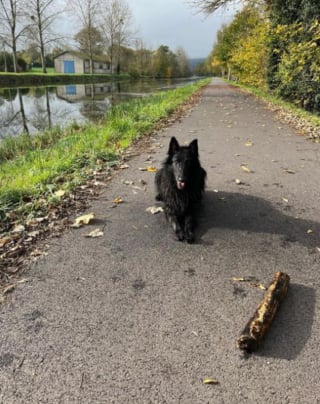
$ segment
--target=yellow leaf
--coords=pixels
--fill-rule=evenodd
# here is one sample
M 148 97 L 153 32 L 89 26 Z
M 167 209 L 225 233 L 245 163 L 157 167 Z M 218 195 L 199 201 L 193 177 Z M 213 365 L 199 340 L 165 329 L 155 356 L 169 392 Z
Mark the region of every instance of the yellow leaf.
M 247 173 L 251 173 L 251 171 L 248 167 L 248 166 L 244 164 L 242 165 L 241 166 L 242 170 Z
M 204 380 L 203 378 L 203 384 L 211 384 L 218 385 L 219 383 L 220 382 L 216 379 L 209 378 L 205 378 Z
M 123 199 L 120 197 L 118 197 L 114 199 L 113 202 L 113 203 L 118 204 L 119 204 L 123 203 Z
M 253 142 L 251 141 L 247 141 L 245 144 L 246 147 L 252 147 L 253 146 Z
M 261 289 L 262 290 L 266 290 L 266 288 L 263 284 L 259 283 L 250 283 L 250 286 Z
M 59 190 L 55 192 L 54 195 L 58 197 L 61 197 L 65 195 L 66 191 L 64 190 Z
M 90 214 L 83 215 L 76 218 L 74 224 L 70 225 L 73 227 L 77 228 L 83 226 L 81 225 L 85 225 L 89 224 L 92 219 L 94 219 L 95 215 L 94 213 L 88 213 Z
M 155 172 L 158 170 L 156 168 L 152 166 L 148 166 L 147 169 L 148 172 Z
M 243 282 L 247 280 L 243 277 L 232 277 L 232 280 L 238 282 Z
M 86 237 L 95 238 L 103 236 L 105 234 L 98 228 L 95 229 L 88 234 L 84 236 Z

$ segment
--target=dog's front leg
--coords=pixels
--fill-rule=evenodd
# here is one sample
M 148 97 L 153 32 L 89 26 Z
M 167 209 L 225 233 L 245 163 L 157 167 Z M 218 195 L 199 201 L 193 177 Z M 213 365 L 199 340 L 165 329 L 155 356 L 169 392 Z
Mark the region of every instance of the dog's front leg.
M 185 232 L 185 236 L 186 240 L 188 243 L 192 243 L 194 240 L 193 227 L 194 229 L 193 215 L 189 213 L 185 218 L 185 227 L 184 225 Z
M 184 239 L 184 233 L 183 228 L 182 228 L 177 216 L 174 212 L 174 211 L 167 207 L 166 210 L 166 216 L 168 221 L 171 225 L 179 241 L 183 241 Z

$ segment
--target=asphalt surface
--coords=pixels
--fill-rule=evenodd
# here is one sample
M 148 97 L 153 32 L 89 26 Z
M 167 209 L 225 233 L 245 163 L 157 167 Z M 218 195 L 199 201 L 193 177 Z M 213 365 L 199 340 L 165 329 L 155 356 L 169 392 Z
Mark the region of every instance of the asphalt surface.
M 61 238 L 49 241 L 50 249 L 24 276 L 28 281 L 17 288 L 8 302 L 0 307 L 0 403 L 179 403 L 183 404 L 296 403 L 320 403 L 320 371 L 319 348 L 320 324 L 319 302 L 320 222 L 319 186 L 320 170 L 320 146 L 297 134 L 294 129 L 282 123 L 264 105 L 248 94 L 232 88 L 215 79 L 206 89 L 200 102 L 179 122 L 153 136 L 142 154 L 128 161 L 129 168 L 119 171 L 89 211 L 95 213 L 96 221 L 83 228 L 68 230 Z M 168 143 L 173 134 L 182 143 L 198 138 L 201 162 L 208 174 L 206 194 L 199 213 L 196 241 L 193 245 L 176 241 L 162 213 L 153 215 L 145 210 L 154 204 L 154 173 L 138 170 L 149 165 L 159 167 L 166 154 Z M 253 277 L 256 283 L 268 285 L 277 270 L 290 274 L 290 289 L 260 349 L 248 357 L 239 352 L 236 341 L 263 296 L 263 291 L 247 282 L 235 282 L 232 277 Z M 103 237 L 90 239 L 83 236 L 97 227 L 104 230 Z M 205 378 L 218 379 L 218 385 L 202 384 Z M 120 196 L 124 202 L 114 207 L 113 199 Z M 244 172 L 241 164 L 246 164 L 251 172 Z

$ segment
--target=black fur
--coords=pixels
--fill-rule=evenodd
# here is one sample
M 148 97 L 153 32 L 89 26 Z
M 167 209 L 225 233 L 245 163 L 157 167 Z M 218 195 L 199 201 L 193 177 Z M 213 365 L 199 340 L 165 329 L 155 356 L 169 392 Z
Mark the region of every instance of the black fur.
M 177 238 L 181 241 L 185 239 L 190 243 L 194 240 L 193 230 L 194 224 L 194 213 L 196 203 L 201 200 L 205 187 L 206 171 L 201 167 L 199 159 L 197 139 L 193 140 L 188 146 L 180 146 L 175 137 L 172 137 L 170 143 L 167 157 L 163 164 L 162 168 L 156 173 L 155 182 L 157 194 L 156 195 L 156 200 L 165 202 L 165 212 L 167 219 L 172 226 L 176 234 Z

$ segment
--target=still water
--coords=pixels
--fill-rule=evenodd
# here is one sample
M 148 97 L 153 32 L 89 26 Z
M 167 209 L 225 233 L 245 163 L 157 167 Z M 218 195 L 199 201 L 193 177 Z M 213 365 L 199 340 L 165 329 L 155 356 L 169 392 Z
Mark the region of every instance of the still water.
M 141 97 L 154 92 L 163 91 L 185 85 L 196 80 L 195 78 L 187 80 L 153 80 L 87 84 L 64 85 L 45 87 L 13 88 L 0 88 L 0 140 L 8 136 L 15 136 L 23 132 L 33 134 L 57 126 L 62 128 L 74 122 L 80 124 L 88 122 L 98 122 L 112 105 L 132 98 Z

